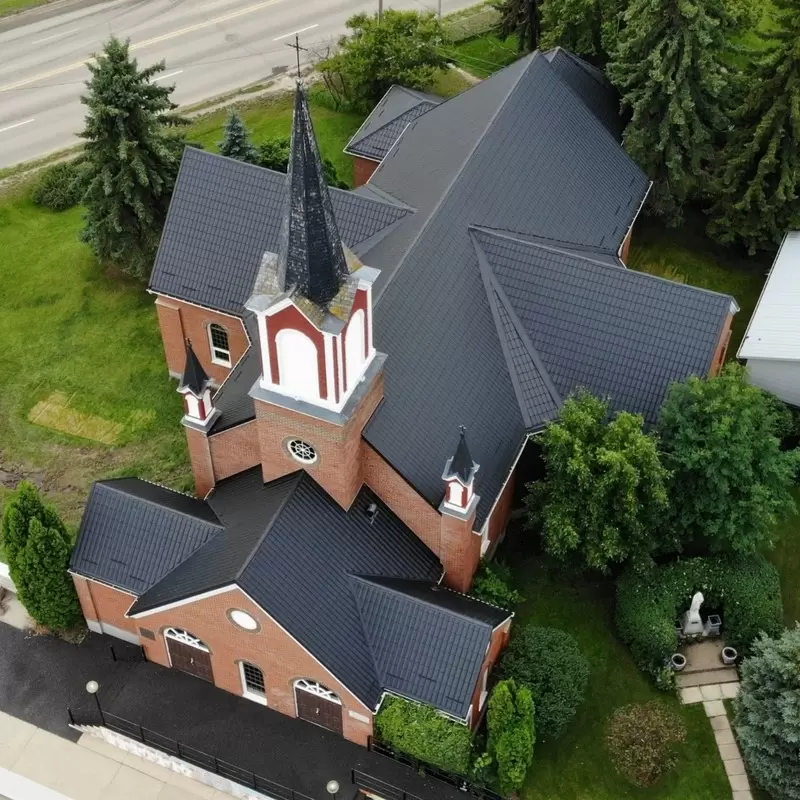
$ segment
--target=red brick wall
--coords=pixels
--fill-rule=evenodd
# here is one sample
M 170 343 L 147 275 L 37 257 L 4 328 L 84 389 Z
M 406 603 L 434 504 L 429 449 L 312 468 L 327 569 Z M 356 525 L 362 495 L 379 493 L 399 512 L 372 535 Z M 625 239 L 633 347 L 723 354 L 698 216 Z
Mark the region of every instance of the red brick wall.
M 441 517 L 441 552 L 438 554 L 445 571 L 444 583 L 449 587 L 461 592 L 468 592 L 475 572 L 479 564 L 482 539 L 480 535 L 472 531 L 475 520 L 474 513 L 466 520 L 444 513 Z
M 724 365 L 730 339 L 731 335 L 731 326 L 733 319 L 733 314 L 729 313 L 727 317 L 725 325 L 718 343 L 710 372 L 711 376 L 717 375 Z
M 238 695 L 243 691 L 238 662 L 243 660 L 260 667 L 264 674 L 268 706 L 292 717 L 296 716 L 293 682 L 301 677 L 320 682 L 339 696 L 343 704 L 344 737 L 365 746 L 372 731 L 372 712 L 297 642 L 236 587 L 230 591 L 143 617 L 135 621 L 138 626 L 153 631 L 156 635 L 155 641 L 142 638 L 148 659 L 168 667 L 169 660 L 163 633 L 168 626 L 183 629 L 202 640 L 210 649 L 215 686 Z M 232 609 L 244 610 L 259 622 L 260 630 L 253 632 L 244 631 L 230 622 L 226 613 Z M 363 723 L 350 715 L 351 711 L 370 719 Z
M 473 705 L 473 716 L 472 720 L 474 728 L 478 725 L 482 715 L 486 710 L 486 705 L 481 709 L 479 706 L 483 683 L 482 679 L 484 671 L 488 670 L 489 676 L 499 657 L 506 645 L 508 641 L 510 633 L 510 620 L 504 623 L 493 632 L 491 642 L 479 675 L 473 695 L 472 703 Z
M 631 228 L 626 237 L 623 243 L 621 250 L 620 257 L 623 263 L 627 264 L 627 261 L 632 240 L 632 235 L 633 229 Z
M 259 464 L 261 460 L 259 447 L 257 422 L 253 420 L 209 437 L 208 440 L 214 475 L 217 482 Z
M 507 525 L 512 508 L 516 479 L 516 470 L 510 477 L 500 495 L 488 521 L 488 538 L 490 542 L 490 547 L 494 546 Z
M 433 552 L 439 555 L 441 548 L 441 517 L 438 511 L 432 506 L 385 461 L 367 442 L 362 441 L 362 480 Z
M 85 618 L 106 623 L 133 633 L 138 631 L 135 621 L 126 618 L 125 613 L 137 598 L 131 594 L 104 584 L 81 577 L 73 575 L 73 579 Z
M 354 175 L 354 181 L 355 187 L 360 186 L 367 182 L 379 165 L 379 162 L 355 156 L 353 157 Z
M 222 383 L 230 372 L 230 368 L 212 363 L 208 331 L 208 326 L 212 323 L 216 323 L 227 329 L 231 354 L 232 366 L 237 363 L 249 346 L 249 341 L 241 320 L 212 310 L 162 296 L 158 296 L 155 302 L 169 371 L 174 374 L 182 374 L 185 364 L 185 339 L 191 339 L 194 350 L 207 374 L 218 384 Z
M 345 509 L 349 508 L 361 488 L 362 481 L 361 456 L 362 447 L 361 432 L 383 396 L 383 372 L 374 377 L 374 383 L 345 425 L 340 426 L 275 405 L 258 400 L 255 401 L 259 440 L 264 481 L 268 482 L 304 467 L 326 491 Z M 300 438 L 312 445 L 319 456 L 314 464 L 303 466 L 289 455 L 286 445 L 291 438 Z
M 216 481 L 210 450 L 209 440 L 206 434 L 193 428 L 185 426 L 188 448 L 195 484 L 195 494 L 200 498 L 204 498 L 215 485 Z

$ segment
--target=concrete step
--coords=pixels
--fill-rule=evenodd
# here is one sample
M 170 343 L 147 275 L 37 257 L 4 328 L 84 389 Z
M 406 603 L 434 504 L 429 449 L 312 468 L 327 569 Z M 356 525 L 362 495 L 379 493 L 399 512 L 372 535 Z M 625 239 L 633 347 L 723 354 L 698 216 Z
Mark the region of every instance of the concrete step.
M 678 688 L 683 688 L 715 684 L 738 682 L 739 678 L 738 670 L 734 667 L 721 666 L 718 668 L 687 673 L 678 673 L 676 676 L 676 684 Z

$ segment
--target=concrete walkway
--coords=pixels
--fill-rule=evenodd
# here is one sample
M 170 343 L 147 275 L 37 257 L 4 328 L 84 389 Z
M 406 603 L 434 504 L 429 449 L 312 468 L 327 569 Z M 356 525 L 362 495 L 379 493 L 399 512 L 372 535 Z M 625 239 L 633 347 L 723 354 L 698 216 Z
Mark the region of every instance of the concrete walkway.
M 83 735 L 76 744 L 0 711 L 0 789 L 9 800 L 199 800 L 230 800 L 230 795 L 220 793 L 210 787 L 120 750 L 94 737 Z

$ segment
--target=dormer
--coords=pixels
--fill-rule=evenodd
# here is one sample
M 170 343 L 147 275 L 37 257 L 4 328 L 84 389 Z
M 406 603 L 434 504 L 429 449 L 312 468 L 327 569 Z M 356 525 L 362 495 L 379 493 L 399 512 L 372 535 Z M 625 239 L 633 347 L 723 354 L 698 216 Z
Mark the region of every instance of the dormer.
M 380 272 L 362 264 L 340 239 L 304 92 L 299 85 L 296 92 L 286 200 L 278 251 L 265 253 L 247 307 L 257 316 L 262 362 L 258 386 L 261 390 L 333 412 L 341 411 L 363 379 L 376 354 L 372 337 L 372 285 Z

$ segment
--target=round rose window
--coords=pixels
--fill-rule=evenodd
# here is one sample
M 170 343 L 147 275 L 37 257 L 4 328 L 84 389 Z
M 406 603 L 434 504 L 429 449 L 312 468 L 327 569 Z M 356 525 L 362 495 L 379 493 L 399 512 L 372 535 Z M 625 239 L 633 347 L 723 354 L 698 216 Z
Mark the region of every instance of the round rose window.
M 314 463 L 317 459 L 317 454 L 313 446 L 299 439 L 295 439 L 288 442 L 287 448 L 294 459 L 302 463 L 309 464 Z
M 259 629 L 258 622 L 249 614 L 242 610 L 234 609 L 229 612 L 229 617 L 232 622 L 239 627 L 245 630 L 251 631 Z

